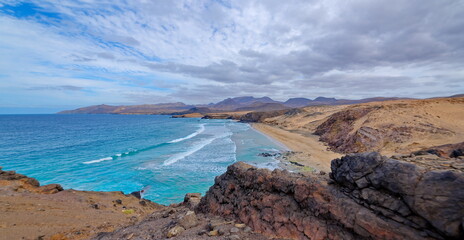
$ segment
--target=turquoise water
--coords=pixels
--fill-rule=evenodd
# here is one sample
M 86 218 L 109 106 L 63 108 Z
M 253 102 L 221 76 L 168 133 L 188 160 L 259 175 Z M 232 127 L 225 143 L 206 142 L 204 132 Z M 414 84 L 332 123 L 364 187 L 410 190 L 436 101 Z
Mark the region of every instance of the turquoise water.
M 284 150 L 281 146 L 254 130 L 247 124 L 226 120 L 174 119 L 168 116 L 150 115 L 0 115 L 0 165 L 6 170 L 13 170 L 38 179 L 42 184 L 59 183 L 64 187 L 82 190 L 134 192 L 148 186 L 145 198 L 163 204 L 168 204 L 181 201 L 187 192 L 198 192 L 205 193 L 214 181 L 214 177 L 223 173 L 229 165 L 237 161 L 243 161 L 262 167 L 275 168 L 277 163 L 275 159 L 257 156 L 262 152 L 270 152 Z

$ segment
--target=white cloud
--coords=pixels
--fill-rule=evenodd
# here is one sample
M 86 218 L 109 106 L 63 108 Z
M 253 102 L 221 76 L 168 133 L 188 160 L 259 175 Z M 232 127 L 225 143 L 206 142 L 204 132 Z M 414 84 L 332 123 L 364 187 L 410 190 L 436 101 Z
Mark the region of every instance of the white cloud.
M 44 0 L 31 2 L 37 6 L 36 15 L 21 17 L 10 12 L 0 11 L 0 80 L 1 92 L 17 91 L 17 95 L 24 94 L 23 88 L 36 88 L 35 94 L 45 96 L 51 91 L 57 92 L 60 86 L 74 86 L 83 90 L 74 92 L 76 98 L 64 96 L 70 92 L 63 88 L 61 98 L 68 103 L 134 103 L 150 100 L 163 102 L 167 100 L 196 101 L 208 102 L 235 95 L 267 95 L 279 99 L 296 96 L 315 97 L 319 95 L 358 98 L 376 95 L 430 97 L 435 89 L 441 93 L 450 95 L 464 91 L 462 66 L 464 59 L 464 33 L 458 29 L 464 28 L 463 5 L 451 0 L 422 2 L 418 0 L 386 2 L 356 1 L 344 2 L 329 0 L 253 1 L 231 1 L 224 4 L 219 1 L 143 1 Z M 0 1 L 0 6 L 18 5 L 20 1 Z M 52 13 L 60 18 L 50 18 L 47 13 Z M 384 86 L 383 89 L 372 89 L 372 86 Z M 385 84 L 386 79 L 396 84 Z M 28 105 L 29 98 L 21 103 Z M 85 91 L 93 91 L 90 97 Z

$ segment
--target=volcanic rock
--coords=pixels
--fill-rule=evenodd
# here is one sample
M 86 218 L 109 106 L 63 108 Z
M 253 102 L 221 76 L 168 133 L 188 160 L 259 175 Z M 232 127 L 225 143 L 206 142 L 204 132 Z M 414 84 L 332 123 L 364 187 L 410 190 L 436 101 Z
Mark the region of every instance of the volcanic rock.
M 446 171 L 432 171 L 407 162 L 389 159 L 376 153 L 365 153 L 363 154 L 351 154 L 333 161 L 330 176 L 335 184 L 327 185 L 325 178 L 319 175 L 310 176 L 279 170 L 270 171 L 263 169 L 258 169 L 241 162 L 229 166 L 227 172 L 215 179 L 215 183 L 209 190 L 198 206 L 198 211 L 211 214 L 216 214 L 232 219 L 236 219 L 252 227 L 254 231 L 269 236 L 296 239 L 434 239 L 463 238 L 462 220 L 464 216 L 464 192 L 461 188 L 464 182 L 464 175 L 458 172 Z

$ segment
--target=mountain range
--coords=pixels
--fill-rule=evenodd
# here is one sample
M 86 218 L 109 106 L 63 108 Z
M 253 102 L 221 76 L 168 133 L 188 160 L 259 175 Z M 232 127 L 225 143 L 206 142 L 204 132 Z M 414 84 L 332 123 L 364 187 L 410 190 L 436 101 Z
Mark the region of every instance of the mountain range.
M 85 107 L 72 110 L 59 111 L 58 114 L 169 114 L 178 115 L 192 113 L 208 113 L 238 111 L 270 111 L 304 107 L 308 106 L 329 105 L 345 105 L 380 101 L 397 100 L 401 98 L 387 98 L 379 97 L 356 100 L 338 99 L 334 98 L 318 97 L 312 100 L 307 98 L 291 98 L 284 102 L 274 100 L 268 97 L 264 97 L 256 98 L 252 96 L 228 98 L 216 103 L 192 105 L 188 105 L 182 102 L 154 104 L 132 105 L 113 106 L 104 104 Z

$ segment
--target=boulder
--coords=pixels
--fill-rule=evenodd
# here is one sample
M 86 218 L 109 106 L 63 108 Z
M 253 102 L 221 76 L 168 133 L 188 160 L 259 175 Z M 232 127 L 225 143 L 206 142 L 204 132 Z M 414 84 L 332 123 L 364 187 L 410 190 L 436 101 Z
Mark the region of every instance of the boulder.
M 38 188 L 38 193 L 51 194 L 57 193 L 58 192 L 63 191 L 63 189 L 61 185 L 57 184 L 47 184 L 49 185 L 45 185 Z
M 169 229 L 166 236 L 167 238 L 171 238 L 179 235 L 184 231 L 186 230 L 182 227 L 177 225 L 173 227 L 174 228 Z
M 198 225 L 198 220 L 196 215 L 195 212 L 191 211 L 188 211 L 187 213 L 178 220 L 179 225 L 186 229 L 188 229 L 194 227 Z
M 195 208 L 199 203 L 201 199 L 201 193 L 187 193 L 184 198 L 183 204 L 187 207 L 192 210 L 196 209 Z

